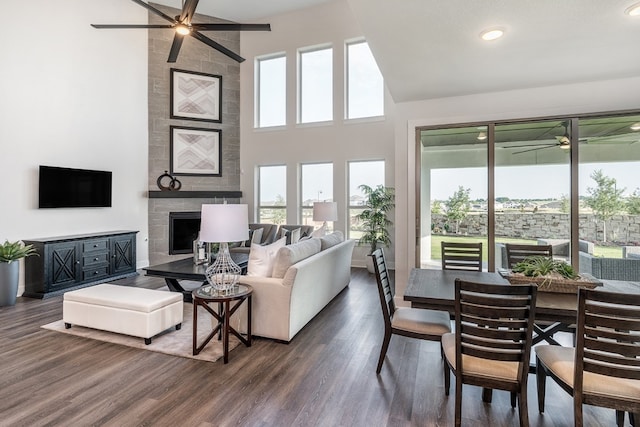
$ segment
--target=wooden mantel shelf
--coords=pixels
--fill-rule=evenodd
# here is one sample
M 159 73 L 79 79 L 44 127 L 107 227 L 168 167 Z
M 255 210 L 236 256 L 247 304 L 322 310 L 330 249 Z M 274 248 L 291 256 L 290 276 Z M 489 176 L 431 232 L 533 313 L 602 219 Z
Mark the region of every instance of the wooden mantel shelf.
M 148 196 L 150 199 L 155 198 L 242 198 L 242 191 L 149 191 Z

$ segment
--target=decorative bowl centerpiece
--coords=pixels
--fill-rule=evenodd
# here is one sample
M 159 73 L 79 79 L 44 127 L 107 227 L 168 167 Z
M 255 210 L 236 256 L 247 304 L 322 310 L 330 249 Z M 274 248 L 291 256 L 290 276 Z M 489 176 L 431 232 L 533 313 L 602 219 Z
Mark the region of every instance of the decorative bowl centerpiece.
M 562 293 L 577 293 L 577 289 L 581 287 L 592 289 L 603 284 L 591 276 L 585 274 L 581 275 L 577 274 L 571 266 L 565 262 L 542 256 L 531 256 L 514 265 L 510 273 L 506 278 L 512 284 L 521 284 L 536 283 L 539 291 L 543 292 Z

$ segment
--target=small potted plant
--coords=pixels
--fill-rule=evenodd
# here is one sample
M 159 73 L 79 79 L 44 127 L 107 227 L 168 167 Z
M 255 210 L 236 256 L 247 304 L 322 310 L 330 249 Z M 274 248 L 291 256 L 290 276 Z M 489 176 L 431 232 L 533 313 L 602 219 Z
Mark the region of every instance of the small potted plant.
M 36 254 L 35 250 L 32 245 L 24 245 L 21 241 L 11 242 L 5 240 L 4 244 L 0 244 L 0 307 L 14 305 L 16 301 L 19 278 L 19 259 Z
M 391 243 L 389 227 L 393 224 L 388 215 L 395 205 L 395 195 L 394 188 L 380 185 L 374 188 L 367 185 L 360 185 L 358 189 L 362 190 L 366 197 L 365 206 L 364 210 L 359 214 L 355 218 L 361 223 L 364 233 L 359 240 L 360 245 L 368 244 L 370 248 L 367 259 L 367 267 L 369 272 L 373 273 L 373 263 L 370 255 L 381 245 L 389 247 Z

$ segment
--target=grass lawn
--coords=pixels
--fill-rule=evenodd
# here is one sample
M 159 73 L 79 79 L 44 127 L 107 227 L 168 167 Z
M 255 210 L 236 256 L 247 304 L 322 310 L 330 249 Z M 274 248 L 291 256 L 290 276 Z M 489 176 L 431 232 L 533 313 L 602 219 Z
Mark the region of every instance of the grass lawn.
M 441 241 L 448 241 L 464 243 L 472 243 L 483 242 L 483 261 L 488 262 L 487 241 L 487 237 L 471 236 L 441 235 L 431 235 L 431 258 L 435 260 L 441 260 Z M 600 246 L 594 246 L 594 256 L 612 258 L 622 258 L 622 247 Z M 497 241 L 503 243 L 526 244 L 537 244 L 537 240 L 533 239 L 501 238 Z

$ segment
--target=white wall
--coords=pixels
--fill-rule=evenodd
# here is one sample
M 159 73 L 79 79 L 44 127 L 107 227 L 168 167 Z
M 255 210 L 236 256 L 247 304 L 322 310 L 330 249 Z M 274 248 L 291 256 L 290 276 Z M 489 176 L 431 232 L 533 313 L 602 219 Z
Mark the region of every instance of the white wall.
M 115 230 L 138 230 L 137 253 L 137 266 L 145 266 L 148 259 L 147 236 L 148 222 L 146 193 L 147 187 L 148 142 L 147 103 L 147 32 L 143 30 L 96 30 L 89 23 L 147 22 L 147 10 L 129 1 L 103 1 L 69 0 L 62 2 L 42 0 L 3 3 L 3 12 L 8 19 L 0 27 L 0 38 L 3 42 L 0 87 L 0 169 L 4 180 L 0 188 L 0 238 L 13 240 Z M 113 172 L 113 208 L 38 209 L 38 168 L 40 164 L 65 167 L 108 170 Z M 21 287 L 25 277 L 21 273 Z
M 625 79 L 510 91 L 396 104 L 395 143 L 396 169 L 396 205 L 404 208 L 396 210 L 395 223 L 403 225 L 396 227 L 396 242 L 404 242 L 396 245 L 396 295 L 401 296 L 404 292 L 410 269 L 415 266 L 415 201 L 415 161 L 416 143 L 415 128 L 421 126 L 488 121 L 497 119 L 528 118 L 602 112 L 621 110 L 640 109 L 640 78 Z
M 241 33 L 241 54 L 247 59 L 241 66 L 241 185 L 244 201 L 250 205 L 250 212 L 255 212 L 255 198 L 254 173 L 258 165 L 287 165 L 287 186 L 288 224 L 298 223 L 300 201 L 298 191 L 299 164 L 303 163 L 334 162 L 334 197 L 341 215 L 333 227 L 346 233 L 347 223 L 347 162 L 351 160 L 386 160 L 386 185 L 394 187 L 394 106 L 389 93 L 385 93 L 385 120 L 344 122 L 344 41 L 363 36 L 346 2 L 337 1 L 304 10 L 274 17 L 263 21 L 271 23 L 272 31 L 268 33 Z M 296 71 L 297 49 L 327 43 L 332 43 L 334 55 L 334 121 L 327 125 L 296 125 Z M 278 52 L 287 52 L 287 125 L 285 129 L 254 130 L 254 57 Z M 355 247 L 353 266 L 363 266 L 365 262 L 366 247 Z M 393 263 L 393 250 L 387 252 L 389 263 Z

